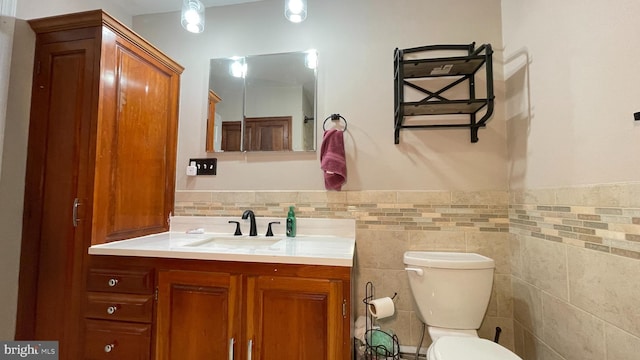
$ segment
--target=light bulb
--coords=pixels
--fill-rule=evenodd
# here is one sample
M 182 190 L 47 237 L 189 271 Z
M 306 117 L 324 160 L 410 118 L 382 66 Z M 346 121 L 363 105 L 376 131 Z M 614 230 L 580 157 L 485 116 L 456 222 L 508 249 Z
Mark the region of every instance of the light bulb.
M 306 54 L 305 59 L 305 63 L 306 67 L 313 70 L 317 68 L 318 59 L 317 56 L 317 52 L 314 50 L 308 50 Z
M 307 16 L 307 0 L 285 0 L 285 16 L 288 20 L 292 22 L 297 23 L 301 22 L 305 20 Z
M 303 1 L 299 0 L 290 0 L 288 3 L 288 8 L 291 14 L 299 14 L 303 11 L 304 7 Z
M 231 64 L 230 69 L 231 75 L 237 78 L 244 78 L 246 75 L 247 69 L 247 65 L 248 64 L 244 63 L 244 59 L 237 59 Z
M 196 10 L 192 9 L 189 9 L 185 14 L 185 20 L 186 20 L 188 24 L 196 24 L 200 22 L 200 17 Z
M 203 32 L 204 28 L 205 18 L 205 8 L 203 4 L 198 0 L 183 0 L 183 4 L 181 16 L 181 23 L 184 28 L 188 31 L 195 33 L 199 33 Z

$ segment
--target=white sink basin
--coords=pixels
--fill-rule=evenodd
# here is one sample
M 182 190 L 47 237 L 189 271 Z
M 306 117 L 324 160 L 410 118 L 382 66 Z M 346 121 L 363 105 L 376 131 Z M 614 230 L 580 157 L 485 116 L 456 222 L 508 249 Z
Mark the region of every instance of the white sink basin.
M 283 239 L 278 237 L 254 236 L 217 236 L 201 240 L 183 245 L 186 247 L 209 248 L 268 248 Z

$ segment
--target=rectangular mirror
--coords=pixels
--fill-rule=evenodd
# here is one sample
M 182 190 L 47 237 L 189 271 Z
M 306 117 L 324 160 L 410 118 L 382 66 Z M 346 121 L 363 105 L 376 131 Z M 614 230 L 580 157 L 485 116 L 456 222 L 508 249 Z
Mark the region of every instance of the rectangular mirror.
M 298 52 L 215 59 L 210 60 L 210 70 L 208 96 L 208 110 L 206 152 L 245 151 L 316 151 L 316 145 L 316 88 L 317 56 L 315 51 Z

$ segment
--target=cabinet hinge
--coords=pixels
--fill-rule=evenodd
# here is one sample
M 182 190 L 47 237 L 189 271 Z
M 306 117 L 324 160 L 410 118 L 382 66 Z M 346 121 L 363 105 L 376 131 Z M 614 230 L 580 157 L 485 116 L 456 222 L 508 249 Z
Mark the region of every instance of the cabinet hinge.
M 347 314 L 347 308 L 346 299 L 343 299 L 342 308 L 342 312 L 343 318 L 345 318 Z
M 40 74 L 41 70 L 41 61 L 37 61 L 36 68 L 36 74 Z
M 157 286 L 155 289 L 154 296 L 154 300 L 157 301 L 158 299 L 158 293 L 159 291 Z

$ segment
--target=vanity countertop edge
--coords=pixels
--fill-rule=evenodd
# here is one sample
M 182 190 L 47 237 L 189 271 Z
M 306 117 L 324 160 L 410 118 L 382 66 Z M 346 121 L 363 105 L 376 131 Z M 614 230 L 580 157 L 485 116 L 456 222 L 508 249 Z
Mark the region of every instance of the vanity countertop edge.
M 233 238 L 234 223 L 229 225 L 228 221 L 240 221 L 244 228 L 248 228 L 247 221 L 232 217 L 175 216 L 171 218 L 171 231 L 91 246 L 88 251 L 90 255 L 128 256 L 242 262 L 291 264 L 353 267 L 355 248 L 355 219 L 329 219 L 297 218 L 298 233 L 296 237 L 284 237 L 284 219 L 278 218 L 256 217 L 258 227 L 262 233 L 269 222 L 280 221 L 280 224 L 274 224 L 274 237 L 238 237 L 236 241 L 242 245 L 243 240 L 248 242 L 254 239 L 272 239 L 277 242 L 272 246 L 266 246 L 259 248 L 248 246 L 213 248 L 201 248 L 188 245 L 214 238 Z M 187 233 L 196 229 L 198 233 Z

